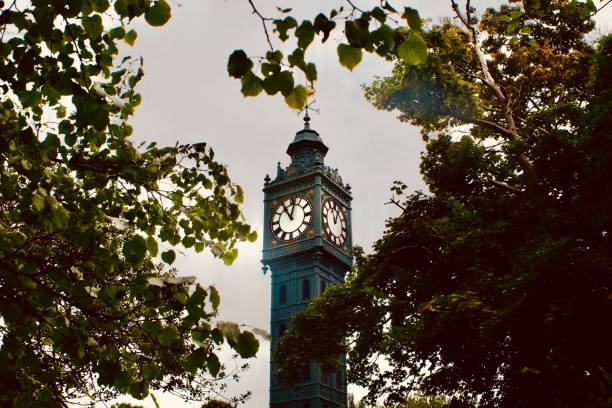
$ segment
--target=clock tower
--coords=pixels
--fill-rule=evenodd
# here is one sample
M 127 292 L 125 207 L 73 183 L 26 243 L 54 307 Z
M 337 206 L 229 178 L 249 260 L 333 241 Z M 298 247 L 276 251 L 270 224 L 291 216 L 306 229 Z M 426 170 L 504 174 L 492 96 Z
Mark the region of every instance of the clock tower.
M 352 198 L 349 184 L 344 184 L 337 170 L 324 165 L 324 158 L 328 150 L 317 132 L 310 128 L 308 113 L 306 112 L 304 129 L 297 132 L 287 151 L 292 160 L 288 167 L 282 167 L 279 161 L 275 179 L 265 176 L 264 201 L 263 266 L 271 271 L 272 304 L 271 309 L 271 353 L 280 336 L 291 327 L 291 318 L 297 312 L 307 307 L 310 300 L 324 291 L 328 286 L 343 283 L 345 275 L 352 265 L 351 209 L 350 205 Z M 282 387 L 274 375 L 275 364 L 271 362 L 270 375 L 270 408 L 338 408 L 347 404 L 347 393 L 345 367 L 332 375 L 324 375 L 313 361 L 302 373 L 301 381 L 293 387 Z

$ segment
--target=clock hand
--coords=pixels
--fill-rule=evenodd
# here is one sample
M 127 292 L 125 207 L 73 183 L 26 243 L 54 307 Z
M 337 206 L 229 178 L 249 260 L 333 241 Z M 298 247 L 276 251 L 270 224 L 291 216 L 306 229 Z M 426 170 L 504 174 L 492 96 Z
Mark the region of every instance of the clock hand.
M 288 207 L 287 209 L 287 207 L 283 201 L 282 203 L 282 207 L 283 207 L 285 214 L 286 212 L 290 219 L 291 220 L 293 220 L 292 214 L 293 212 L 292 210 L 290 214 Z
M 294 218 L 292 218 L 295 207 L 295 202 L 293 198 L 290 198 L 290 202 L 291 210 L 290 218 L 292 219 Z

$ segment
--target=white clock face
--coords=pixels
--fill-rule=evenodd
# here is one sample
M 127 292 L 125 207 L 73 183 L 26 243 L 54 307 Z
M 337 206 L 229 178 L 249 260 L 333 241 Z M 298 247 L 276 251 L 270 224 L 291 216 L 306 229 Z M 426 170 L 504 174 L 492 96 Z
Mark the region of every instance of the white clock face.
M 325 237 L 337 246 L 344 246 L 347 238 L 347 232 L 346 217 L 340 204 L 335 200 L 330 197 L 323 202 L 322 212 L 323 230 Z
M 272 217 L 270 221 L 270 227 L 273 235 L 276 239 L 286 242 L 294 240 L 298 238 L 304 234 L 311 224 L 312 218 L 312 204 L 307 198 L 301 195 L 292 195 L 294 196 L 285 197 L 281 199 L 280 203 L 273 208 Z

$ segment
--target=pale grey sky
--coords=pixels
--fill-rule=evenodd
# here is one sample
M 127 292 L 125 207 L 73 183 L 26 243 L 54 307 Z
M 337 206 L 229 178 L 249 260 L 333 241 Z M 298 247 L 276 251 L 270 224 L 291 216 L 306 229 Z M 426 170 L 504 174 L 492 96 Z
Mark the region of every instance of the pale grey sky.
M 136 140 L 157 141 L 162 144 L 206 142 L 215 149 L 217 159 L 226 164 L 233 181 L 243 186 L 246 200 L 243 209 L 249 223 L 260 233 L 263 227 L 263 180 L 266 174 L 274 175 L 277 161 L 287 164 L 286 148 L 304 122 L 284 104 L 282 97 L 262 95 L 255 98 L 242 98 L 240 91 L 240 81 L 228 77 L 226 70 L 227 57 L 234 49 L 242 48 L 251 56 L 265 54 L 266 44 L 260 20 L 253 15 L 247 0 L 171 0 L 173 17 L 165 27 L 154 29 L 141 22 L 137 23 L 138 39 L 133 49 L 125 49 L 131 55 L 144 57 L 145 76 L 138 88 L 144 98 L 132 121 Z M 382 234 L 385 219 L 397 215 L 397 208 L 383 205 L 390 195 L 389 190 L 394 180 L 401 179 L 413 190 L 425 189 L 418 170 L 419 155 L 424 147 L 417 129 L 396 120 L 395 114 L 377 111 L 364 100 L 359 84 L 370 82 L 374 76 L 387 74 L 392 66 L 378 58 L 367 56 L 352 73 L 339 65 L 336 54 L 340 33 L 334 33 L 324 46 L 315 42 L 307 52 L 307 59 L 316 62 L 318 70 L 316 105 L 321 113 L 312 115 L 312 127 L 317 130 L 330 149 L 325 164 L 338 168 L 343 179 L 351 184 L 353 193 L 353 240 L 367 249 Z M 207 253 L 199 254 L 187 251 L 174 262 L 182 275 L 195 275 L 203 285 L 215 284 L 221 295 L 221 320 L 228 320 L 268 329 L 270 300 L 269 277 L 262 274 L 260 261 L 262 244 L 259 239 L 255 244 L 242 244 L 237 261 L 230 268 Z M 254 395 L 244 406 L 250 408 L 268 407 L 268 378 L 269 344 L 262 340 L 257 358 L 249 361 L 251 367 L 237 384 L 232 384 L 223 394 L 231 396 L 250 389 Z M 320 0 L 284 1 L 254 0 L 262 14 L 276 16 L 274 6 L 293 7 L 297 17 L 313 18 L 319 10 L 327 10 L 340 3 Z M 417 8 L 424 19 L 450 15 L 449 1 L 416 0 L 405 3 Z M 200 406 L 185 403 L 169 395 L 157 395 L 162 408 Z M 471 2 L 478 10 L 501 2 L 480 0 Z M 597 17 L 604 24 L 611 19 L 607 10 Z M 137 401 L 121 399 L 153 408 L 152 400 Z M 290 49 L 275 41 L 281 50 Z

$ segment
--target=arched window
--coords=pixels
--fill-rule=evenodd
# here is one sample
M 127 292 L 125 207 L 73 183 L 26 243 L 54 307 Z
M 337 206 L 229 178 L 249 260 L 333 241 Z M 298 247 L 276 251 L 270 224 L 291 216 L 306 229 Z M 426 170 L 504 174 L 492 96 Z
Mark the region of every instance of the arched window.
M 285 305 L 287 302 L 287 290 L 286 285 L 281 285 L 279 291 L 279 304 L 281 305 Z
M 278 331 L 278 337 L 280 338 L 284 334 L 286 330 L 286 326 L 285 323 L 280 323 Z
M 310 283 L 309 279 L 304 279 L 302 283 L 302 294 L 303 300 L 307 300 L 310 299 Z
M 325 280 L 321 280 L 320 283 L 320 294 L 321 294 L 325 291 L 326 287 L 326 282 Z

